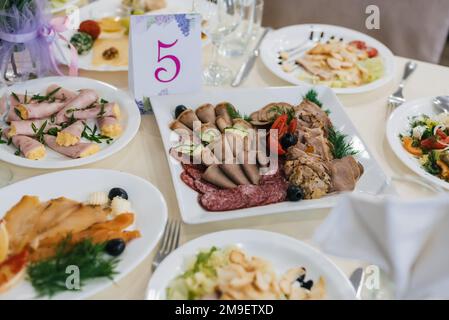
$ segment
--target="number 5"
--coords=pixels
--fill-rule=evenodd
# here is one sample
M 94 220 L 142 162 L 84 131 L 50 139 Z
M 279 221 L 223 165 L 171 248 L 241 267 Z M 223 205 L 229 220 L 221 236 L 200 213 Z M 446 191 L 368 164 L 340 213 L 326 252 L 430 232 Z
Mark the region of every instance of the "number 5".
M 160 41 L 158 41 L 158 58 L 157 62 L 159 63 L 162 61 L 167 59 L 172 61 L 174 63 L 175 67 L 175 72 L 174 76 L 167 80 L 164 80 L 160 78 L 159 74 L 162 72 L 167 72 L 167 69 L 162 67 L 156 69 L 155 74 L 155 78 L 160 82 L 166 83 L 169 82 L 173 81 L 178 75 L 180 71 L 181 65 L 180 61 L 176 56 L 170 55 L 161 56 L 161 48 L 166 49 L 175 46 L 178 40 L 170 44 L 167 44 Z

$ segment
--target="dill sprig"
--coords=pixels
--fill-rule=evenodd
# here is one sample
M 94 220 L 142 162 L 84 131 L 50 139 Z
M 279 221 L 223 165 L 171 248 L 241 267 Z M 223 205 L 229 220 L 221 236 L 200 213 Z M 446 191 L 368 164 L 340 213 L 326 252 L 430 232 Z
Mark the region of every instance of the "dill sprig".
M 251 119 L 250 117 L 244 114 L 243 115 L 236 109 L 230 104 L 229 103 L 225 106 L 227 107 L 227 111 L 231 119 L 243 119 L 248 122 L 252 120 Z
M 320 107 L 322 107 L 323 104 L 322 103 L 318 98 L 318 93 L 313 89 L 312 89 L 308 91 L 304 97 L 305 99 L 309 100 L 309 101 L 314 103 Z
M 60 292 L 69 290 L 66 285 L 66 281 L 69 275 L 65 272 L 68 266 L 77 266 L 79 269 L 79 278 L 80 290 L 88 280 L 96 278 L 107 278 L 113 281 L 113 276 L 117 274 L 116 268 L 119 261 L 117 258 L 108 257 L 104 252 L 105 244 L 96 244 L 89 240 L 84 240 L 74 245 L 70 244 L 70 237 L 67 237 L 58 244 L 55 255 L 45 260 L 31 263 L 27 269 L 27 277 L 36 291 L 39 297 L 47 296 L 51 297 Z
M 336 127 L 330 126 L 328 129 L 328 140 L 331 146 L 331 151 L 335 159 L 340 159 L 351 155 L 355 155 L 359 152 L 355 150 L 353 146 L 352 141 L 347 141 L 348 136 L 335 128 Z

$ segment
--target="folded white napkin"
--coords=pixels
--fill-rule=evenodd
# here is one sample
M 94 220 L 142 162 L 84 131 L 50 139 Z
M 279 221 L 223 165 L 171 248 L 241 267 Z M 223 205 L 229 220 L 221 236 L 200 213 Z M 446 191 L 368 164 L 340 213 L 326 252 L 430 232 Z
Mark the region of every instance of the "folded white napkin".
M 379 197 L 357 194 L 348 194 L 343 196 L 321 226 L 317 230 L 314 236 L 314 241 L 327 253 L 348 258 L 353 258 L 365 261 L 378 266 L 384 271 L 394 283 L 396 299 L 422 299 L 433 298 L 442 299 L 449 298 L 449 195 L 444 195 L 420 200 L 408 201 L 395 197 Z

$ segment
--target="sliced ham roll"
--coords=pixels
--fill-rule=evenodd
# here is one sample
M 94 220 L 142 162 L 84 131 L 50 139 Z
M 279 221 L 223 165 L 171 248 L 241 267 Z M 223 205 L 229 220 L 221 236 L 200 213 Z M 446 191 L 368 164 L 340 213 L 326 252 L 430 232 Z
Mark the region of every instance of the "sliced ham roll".
M 36 140 L 27 136 L 16 135 L 11 138 L 12 142 L 18 149 L 22 155 L 31 160 L 40 160 L 46 156 L 46 150 L 44 145 Z M 8 130 L 3 131 L 4 135 L 8 137 L 9 128 Z
M 100 128 L 102 136 L 103 135 L 111 138 L 115 138 L 121 135 L 123 130 L 121 125 L 118 119 L 114 117 L 103 117 L 98 119 L 98 124 Z
M 44 138 L 45 143 L 47 144 L 49 148 L 53 149 L 53 150 L 66 156 L 74 159 L 79 158 L 83 158 L 94 154 L 98 152 L 100 148 L 97 144 L 93 143 L 83 143 L 81 142 L 76 145 L 67 147 L 59 146 L 56 142 L 56 137 L 47 134 Z
M 215 124 L 215 113 L 214 106 L 211 104 L 204 104 L 197 108 L 195 112 L 198 118 L 204 123 L 208 123 Z
M 9 105 L 10 107 L 8 115 L 6 120 L 9 122 L 15 120 L 21 120 L 19 116 L 18 116 L 13 108 L 22 103 L 25 103 L 24 98 L 25 100 L 25 95 L 20 94 L 16 94 L 17 98 L 12 95 L 9 96 Z M 0 100 L 0 115 L 2 115 L 8 111 L 8 99 L 7 95 L 4 95 Z M 28 95 L 27 100 L 29 100 L 30 99 Z M 32 100 L 28 102 L 32 103 Z
M 17 135 L 34 136 L 36 133 L 33 128 L 33 123 L 35 128 L 40 129 L 47 120 L 47 124 L 45 125 L 44 132 L 45 133 L 52 128 L 58 128 L 59 126 L 51 123 L 50 119 L 49 119 L 33 120 L 27 120 L 11 121 L 10 125 L 10 129 L 8 134 L 10 138 L 11 137 Z
M 116 103 L 108 103 L 103 105 L 105 106 L 98 105 L 94 107 L 81 110 L 70 111 L 70 109 L 66 114 L 69 118 L 73 117 L 74 119 L 81 120 L 93 119 L 101 117 L 114 117 L 119 119 L 121 114 L 119 105 Z
M 98 96 L 95 90 L 88 89 L 80 90 L 79 94 L 75 97 L 67 101 L 63 109 L 59 111 L 56 117 L 56 123 L 60 124 L 68 120 L 67 111 L 71 109 L 75 110 L 78 109 L 84 109 L 94 103 L 98 100 Z
M 179 121 L 186 126 L 192 130 L 194 130 L 194 123 L 197 122 L 198 122 L 198 129 L 199 129 L 201 125 L 200 121 L 195 113 L 192 109 L 187 109 L 180 114 L 177 119 Z
M 58 133 L 55 142 L 60 146 L 69 147 L 67 146 L 72 146 L 78 144 L 81 138 L 81 136 L 85 126 L 83 122 L 80 120 L 78 120 Z
M 56 84 L 52 84 L 47 88 L 46 93 L 47 95 L 59 88 L 60 89 L 51 96 L 59 100 L 66 101 L 75 98 L 78 94 L 79 93 L 66 89 L 65 89 Z
M 40 119 L 48 117 L 60 111 L 64 106 L 64 102 L 44 102 L 40 103 L 19 104 L 14 107 L 16 111 L 13 113 L 20 113 L 20 118 L 24 120 L 31 119 Z

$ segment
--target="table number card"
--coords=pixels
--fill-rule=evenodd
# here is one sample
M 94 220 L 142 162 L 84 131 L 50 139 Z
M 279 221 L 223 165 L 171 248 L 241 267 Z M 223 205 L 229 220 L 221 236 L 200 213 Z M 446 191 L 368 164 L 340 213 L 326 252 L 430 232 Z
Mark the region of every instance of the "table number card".
M 151 96 L 186 93 L 200 90 L 202 78 L 201 53 L 202 48 L 201 37 L 201 15 L 191 14 L 140 15 L 131 17 L 130 25 L 129 68 L 129 86 L 141 111 L 146 112 L 151 111 L 149 100 Z

